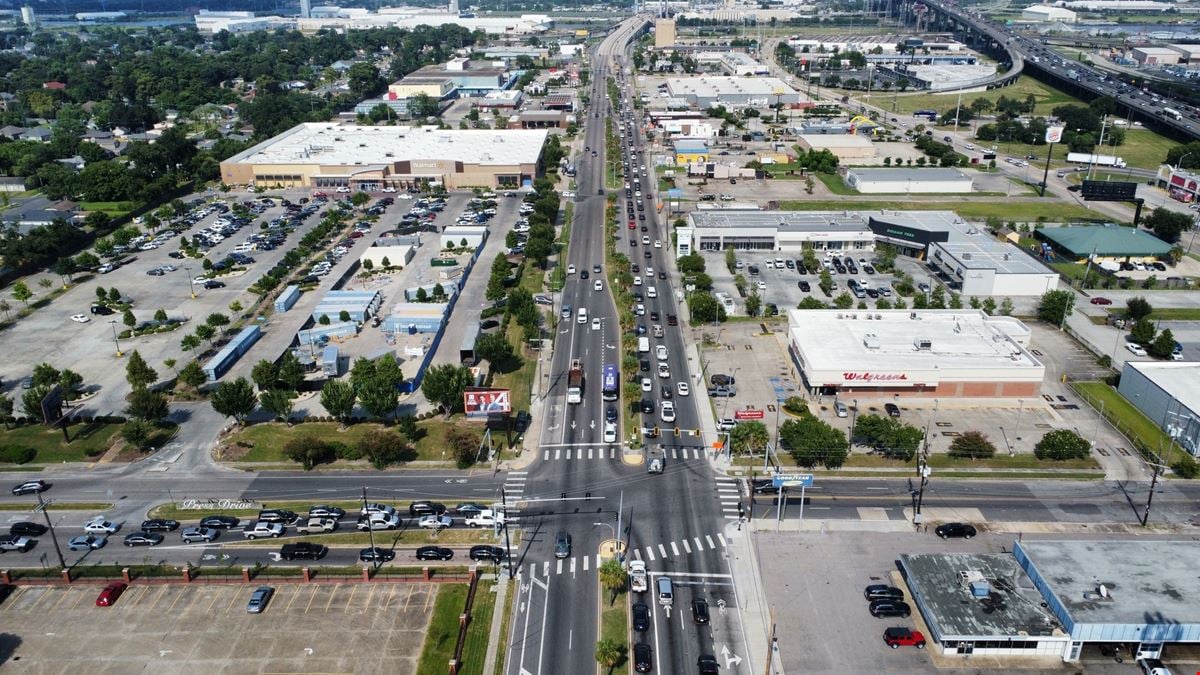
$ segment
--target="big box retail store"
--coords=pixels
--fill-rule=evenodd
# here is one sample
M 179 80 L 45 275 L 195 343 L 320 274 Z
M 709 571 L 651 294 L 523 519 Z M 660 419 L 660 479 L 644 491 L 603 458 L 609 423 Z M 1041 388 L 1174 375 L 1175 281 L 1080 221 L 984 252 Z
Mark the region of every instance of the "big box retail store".
M 978 310 L 789 310 L 789 350 L 811 395 L 831 395 L 929 397 L 1026 398 L 1038 396 L 1046 368 L 1029 352 L 1030 329 L 1014 317 L 990 316 Z

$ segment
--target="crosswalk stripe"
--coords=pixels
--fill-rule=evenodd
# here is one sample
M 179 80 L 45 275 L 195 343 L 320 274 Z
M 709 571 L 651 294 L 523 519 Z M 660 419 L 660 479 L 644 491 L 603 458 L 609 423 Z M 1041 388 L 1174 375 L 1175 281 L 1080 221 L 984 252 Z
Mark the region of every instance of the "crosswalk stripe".
M 576 455 L 576 459 L 582 459 L 583 455 L 583 448 L 578 448 L 577 451 Z
M 583 570 L 584 571 L 588 571 L 589 567 L 589 560 L 590 556 L 584 556 L 582 560 L 583 564 L 582 566 Z
M 609 456 L 610 459 L 615 459 L 616 457 L 616 451 L 615 447 L 610 447 L 610 451 Z
M 640 561 L 641 559 L 640 551 L 637 549 L 632 550 L 632 554 L 634 558 L 635 559 Z
M 576 560 L 573 556 L 570 560 L 570 566 L 569 564 L 571 574 L 574 575 L 576 571 Z
M 648 558 L 651 562 L 655 561 L 655 558 L 654 553 L 652 548 L 649 547 L 646 549 L 646 553 Z
M 563 559 L 559 558 L 556 562 L 556 574 L 562 574 L 563 568 Z
M 560 459 L 560 457 L 561 449 L 555 449 L 554 454 L 554 459 L 556 460 Z
M 549 561 L 545 561 L 544 564 L 543 576 L 549 577 Z
M 712 536 L 706 535 L 706 539 L 710 550 L 715 548 L 715 545 L 711 537 Z
M 659 544 L 658 546 L 661 556 L 665 559 L 668 555 L 665 547 L 663 544 Z
M 681 542 L 686 553 L 689 554 L 692 552 L 688 542 L 685 538 Z M 674 547 L 674 543 L 672 543 L 673 548 Z
M 544 451 L 543 458 L 545 460 L 549 460 L 550 455 L 550 451 L 548 449 Z
M 675 557 L 679 555 L 679 551 L 677 546 L 675 542 L 673 541 L 671 542 L 670 542 L 672 553 Z
M 735 520 L 739 519 L 739 516 L 735 515 L 724 515 L 725 519 Z
M 508 475 L 512 476 L 516 476 L 521 475 L 521 476 L 529 474 L 528 473 L 528 471 L 524 471 L 514 470 L 515 471 L 510 471 L 509 470 Z
M 672 448 L 672 459 L 678 459 L 678 451 L 676 448 Z
M 588 453 L 588 458 L 589 460 L 593 459 L 593 448 L 589 448 L 587 449 Z
M 718 534 L 717 537 L 718 541 L 721 543 L 722 547 L 727 547 L 727 542 L 725 538 L 720 534 Z
M 693 539 L 696 546 L 697 551 L 701 551 L 703 550 L 703 546 L 701 541 L 699 537 L 694 537 Z
M 595 566 L 598 570 L 602 563 L 602 559 L 600 555 L 601 554 L 596 554 L 595 562 Z

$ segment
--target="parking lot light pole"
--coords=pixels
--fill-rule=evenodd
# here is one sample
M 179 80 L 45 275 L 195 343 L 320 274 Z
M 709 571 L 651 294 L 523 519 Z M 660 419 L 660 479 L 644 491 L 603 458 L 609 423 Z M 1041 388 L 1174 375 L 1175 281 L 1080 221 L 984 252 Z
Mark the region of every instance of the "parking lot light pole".
M 114 343 L 117 357 L 122 357 L 123 353 L 121 350 L 118 339 L 118 335 L 116 327 L 116 320 L 109 320 L 108 322 L 112 328 Z
M 191 299 L 196 299 L 196 294 L 194 288 L 194 279 L 190 271 L 190 267 L 184 266 L 183 269 L 187 275 L 189 286 L 190 295 Z
M 41 511 L 44 517 L 62 569 L 68 569 L 52 523 L 49 516 L 48 511 L 49 502 L 44 502 L 40 492 L 38 494 L 38 505 L 36 510 Z

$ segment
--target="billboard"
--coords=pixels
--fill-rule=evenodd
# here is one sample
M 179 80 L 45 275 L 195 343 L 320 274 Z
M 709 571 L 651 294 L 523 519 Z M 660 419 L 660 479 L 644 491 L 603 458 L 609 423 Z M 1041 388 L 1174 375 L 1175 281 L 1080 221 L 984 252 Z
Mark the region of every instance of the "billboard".
M 511 412 L 511 404 L 510 389 L 483 389 L 481 390 L 469 390 L 464 393 L 464 411 L 469 416 Z
M 739 420 L 760 420 L 764 418 L 764 410 L 749 409 L 735 410 L 735 419 Z
M 1136 199 L 1137 182 L 1115 181 L 1083 180 L 1081 194 L 1083 199 L 1091 201 L 1131 201 Z
M 1045 135 L 1045 143 L 1057 143 L 1061 141 L 1064 129 L 1061 125 L 1054 127 L 1047 127 Z

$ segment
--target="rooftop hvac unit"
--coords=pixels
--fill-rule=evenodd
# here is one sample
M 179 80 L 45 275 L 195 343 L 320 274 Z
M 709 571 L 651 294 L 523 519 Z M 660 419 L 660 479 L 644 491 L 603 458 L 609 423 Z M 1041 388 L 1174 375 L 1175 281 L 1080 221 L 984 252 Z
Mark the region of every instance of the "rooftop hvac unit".
M 932 343 L 931 339 L 925 338 L 916 338 L 914 341 L 914 346 L 917 351 L 930 351 L 932 347 Z
M 985 581 L 985 578 L 981 572 L 977 570 L 963 570 L 958 572 L 958 578 L 960 585 L 969 586 L 972 582 L 981 581 Z
M 968 252 L 964 252 L 962 256 L 964 260 L 971 260 L 972 258 L 972 254 Z
M 990 584 L 985 580 L 977 580 L 975 581 L 971 581 L 969 585 L 971 596 L 975 598 L 986 598 L 990 597 Z
M 876 313 L 875 316 L 875 320 L 882 320 L 882 314 Z
M 870 349 L 879 349 L 881 345 L 880 341 L 877 335 L 872 333 L 864 334 L 863 343 L 865 348 Z
M 918 318 L 917 314 L 915 311 L 911 312 L 910 313 L 910 320 L 917 320 Z

